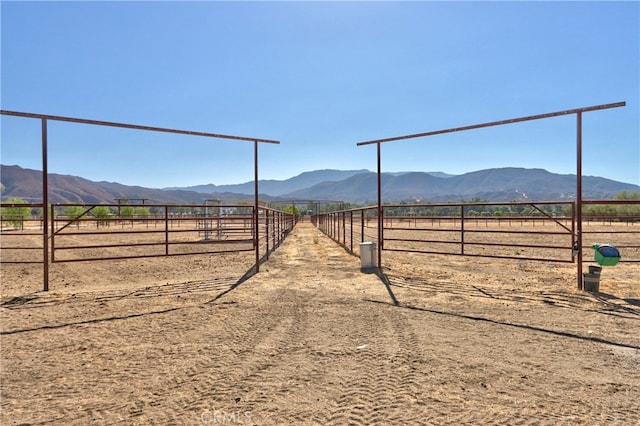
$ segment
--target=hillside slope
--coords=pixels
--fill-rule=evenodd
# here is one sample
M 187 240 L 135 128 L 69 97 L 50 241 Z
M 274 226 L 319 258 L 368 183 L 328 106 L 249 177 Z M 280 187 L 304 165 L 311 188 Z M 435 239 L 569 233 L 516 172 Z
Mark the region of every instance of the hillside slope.
M 418 172 L 390 173 L 382 176 L 382 197 L 386 201 L 418 200 L 424 202 L 439 202 L 467 200 L 474 198 L 500 202 L 527 200 L 538 201 L 563 201 L 575 199 L 576 179 L 574 175 L 554 174 L 542 169 L 500 168 L 476 171 L 456 176 L 442 177 L 430 173 Z M 69 203 L 81 201 L 87 203 L 114 203 L 116 199 L 145 199 L 146 203 L 204 204 L 207 199 L 253 199 L 253 182 L 237 185 L 213 186 L 214 192 L 206 193 L 192 190 L 176 189 L 156 189 L 124 185 L 112 182 L 95 182 L 75 176 L 49 174 L 49 198 L 51 203 Z M 377 173 L 359 170 L 347 171 L 320 170 L 305 173 L 284 181 L 259 181 L 261 200 L 329 200 L 359 203 L 369 203 L 377 200 Z M 2 199 L 19 198 L 32 202 L 42 201 L 42 172 L 19 167 L 1 165 L 0 170 L 0 180 L 2 191 Z M 640 186 L 598 177 L 583 176 L 583 198 L 588 199 L 611 199 L 621 191 L 640 191 Z M 293 191 L 287 192 L 290 188 L 300 188 Z M 343 176 L 349 176 L 345 179 L 335 180 Z M 330 179 L 318 182 L 322 177 Z M 250 191 L 242 186 L 251 186 Z M 237 191 L 230 192 L 233 187 Z

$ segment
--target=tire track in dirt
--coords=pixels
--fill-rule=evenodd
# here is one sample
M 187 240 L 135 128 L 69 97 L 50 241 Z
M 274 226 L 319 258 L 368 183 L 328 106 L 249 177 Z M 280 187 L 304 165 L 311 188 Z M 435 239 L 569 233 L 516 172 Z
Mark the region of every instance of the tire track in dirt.
M 327 278 L 322 276 L 321 269 L 310 268 L 309 265 L 319 265 L 328 261 L 327 250 L 336 250 L 323 241 L 295 232 L 263 268 L 266 272 L 260 274 L 243 285 L 245 292 L 252 292 L 253 302 L 245 313 L 251 320 L 246 327 L 239 325 L 242 332 L 225 335 L 224 340 L 228 340 L 238 353 L 237 364 L 223 366 L 227 378 L 226 383 L 211 383 L 210 404 L 218 410 L 230 410 L 230 400 L 241 406 L 244 413 L 251 413 L 252 420 L 260 424 L 276 424 L 284 422 L 306 422 L 313 417 L 313 411 L 305 410 L 305 404 L 295 405 L 295 409 L 287 408 L 292 398 L 304 401 L 305 390 L 313 386 L 324 375 L 326 363 L 309 362 L 309 338 L 313 333 L 310 317 L 318 315 L 316 309 L 326 301 L 319 301 L 317 292 L 323 290 L 317 283 Z M 340 258 L 352 260 L 335 251 L 332 261 L 339 263 Z
M 359 261 L 312 228 L 303 225 L 290 237 L 271 262 L 267 262 L 263 268 L 267 273 L 258 277 L 259 286 L 271 290 L 264 293 L 252 289 L 271 306 L 271 312 L 282 318 L 263 345 L 255 346 L 255 354 L 242 364 L 245 373 L 236 383 L 246 383 L 246 406 L 262 424 L 317 422 L 323 424 L 369 424 L 379 422 L 416 422 L 420 415 L 405 406 L 416 401 L 415 390 L 419 387 L 420 375 L 413 365 L 423 362 L 422 352 L 415 333 L 402 312 L 389 309 L 373 309 L 367 298 L 388 302 L 389 296 L 377 276 L 359 273 Z
M 221 300 L 238 298 L 251 301 L 246 308 L 241 304 L 233 308 L 244 321 L 228 328 L 218 330 L 221 350 L 233 355 L 204 361 L 192 367 L 188 380 L 200 382 L 196 393 L 200 398 L 182 408 L 206 413 L 225 412 L 249 413 L 256 424 L 286 424 L 299 423 L 342 424 L 346 421 L 364 424 L 379 421 L 404 421 L 414 419 L 400 408 L 411 398 L 410 391 L 418 379 L 415 369 L 404 366 L 408 359 L 419 362 L 417 341 L 407 322 L 391 310 L 383 314 L 364 301 L 371 298 L 386 302 L 388 294 L 376 276 L 360 274 L 358 261 L 325 237 L 316 235 L 317 229 L 303 227 L 299 232 L 293 233 L 271 260 L 263 265 L 263 271 Z M 390 352 L 384 348 L 389 345 L 394 348 Z
M 418 424 L 423 416 L 419 407 L 419 383 L 423 378 L 417 366 L 425 362 L 426 358 L 411 326 L 402 315 L 395 312 L 390 306 L 388 309 L 381 309 L 364 318 L 362 312 L 356 313 L 357 317 L 354 322 L 364 319 L 371 327 L 355 335 L 358 340 L 369 342 L 356 347 L 357 353 L 353 371 L 345 375 L 348 379 L 339 382 L 337 388 L 331 392 L 341 396 L 337 399 L 335 409 L 331 411 L 327 419 L 327 424 L 337 425 L 346 424 Z

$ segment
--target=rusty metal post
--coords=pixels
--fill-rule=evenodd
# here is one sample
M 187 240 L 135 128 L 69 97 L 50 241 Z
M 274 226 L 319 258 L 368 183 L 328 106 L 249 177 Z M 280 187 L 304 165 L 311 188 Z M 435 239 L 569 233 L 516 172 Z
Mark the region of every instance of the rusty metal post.
M 48 192 L 48 161 L 47 144 L 48 140 L 47 127 L 47 118 L 41 118 L 42 154 L 42 181 L 43 203 L 42 213 L 43 215 L 43 223 L 48 224 L 48 211 L 49 207 Z M 49 291 L 49 237 L 48 226 L 49 225 L 43 227 L 43 291 Z
M 44 226 L 49 227 L 50 225 L 50 255 L 51 263 L 55 263 L 55 256 L 56 246 L 55 237 L 57 232 L 56 228 L 55 213 L 55 209 L 54 205 L 51 205 L 49 211 L 49 216 L 51 223 L 48 223 Z M 46 210 L 46 206 L 42 208 Z M 44 218 L 44 212 L 43 214 L 43 220 Z
M 259 194 L 258 171 L 258 142 L 257 139 L 254 143 L 254 210 L 253 214 L 254 218 L 254 239 L 255 251 L 256 273 L 260 272 L 259 271 L 260 256 L 259 243 Z
M 383 247 L 383 217 L 381 179 L 381 144 L 379 141 L 377 144 L 377 201 L 378 223 L 378 233 L 377 266 L 380 270 L 382 267 L 382 258 L 381 254 Z
M 346 212 L 343 211 L 342 214 L 342 241 L 345 246 L 346 246 Z
M 350 250 L 352 254 L 353 252 L 353 210 L 351 210 L 350 213 Z
M 273 220 L 274 248 L 279 247 L 280 245 L 280 236 L 281 238 L 280 230 L 280 226 L 282 218 L 282 216 L 279 212 L 275 212 L 274 210 L 273 216 Z
M 461 254 L 464 255 L 464 251 L 465 233 L 465 225 L 464 227 L 465 221 L 465 207 L 462 203 L 460 206 L 461 230 Z
M 571 234 L 570 239 L 571 237 L 570 245 L 571 243 L 573 248 L 575 244 L 576 226 L 576 208 L 575 203 L 571 203 L 570 207 L 571 215 L 571 228 L 570 230 Z M 577 255 L 577 253 L 575 253 L 572 249 L 572 254 L 571 261 L 574 262 Z
M 331 223 L 331 236 L 334 240 L 336 237 L 336 225 L 337 221 L 336 216 L 337 213 L 333 212 L 330 213 Z
M 168 206 L 164 206 L 165 226 L 165 255 L 169 255 L 169 219 Z
M 265 255 L 266 253 L 266 258 L 269 259 L 270 243 L 269 245 L 270 233 L 269 227 L 270 223 L 269 218 L 270 212 L 269 210 L 265 210 L 265 221 L 266 241 L 266 248 Z M 274 246 L 275 248 L 275 244 L 274 242 Z
M 577 154 L 576 191 L 576 214 L 577 221 L 576 240 L 575 244 L 578 248 L 577 257 L 577 285 L 579 290 L 583 290 L 583 281 L 582 277 L 583 267 L 582 226 L 582 216 L 583 212 L 582 205 L 582 112 L 577 112 L 577 127 L 576 131 L 577 135 L 576 140 L 577 146 L 576 150 Z

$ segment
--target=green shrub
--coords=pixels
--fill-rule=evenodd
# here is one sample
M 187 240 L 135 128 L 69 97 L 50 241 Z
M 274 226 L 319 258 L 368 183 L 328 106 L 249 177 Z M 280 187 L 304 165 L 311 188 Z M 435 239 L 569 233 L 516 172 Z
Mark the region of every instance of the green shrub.
M 23 207 L 15 206 L 13 207 L 4 207 L 0 209 L 0 215 L 3 221 L 7 221 L 13 226 L 20 229 L 24 229 L 24 221 L 28 220 L 31 216 L 31 207 L 25 206 Z M 26 201 L 18 198 L 13 198 L 15 199 L 10 199 L 5 202 L 7 204 L 28 204 Z

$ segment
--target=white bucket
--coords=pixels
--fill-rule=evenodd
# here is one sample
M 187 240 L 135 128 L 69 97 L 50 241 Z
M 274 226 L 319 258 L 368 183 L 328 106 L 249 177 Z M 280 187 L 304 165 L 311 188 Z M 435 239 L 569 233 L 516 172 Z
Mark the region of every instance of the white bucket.
M 376 246 L 375 242 L 361 242 L 360 245 L 360 249 L 361 269 L 364 270 L 373 269 L 377 267 L 377 263 Z

